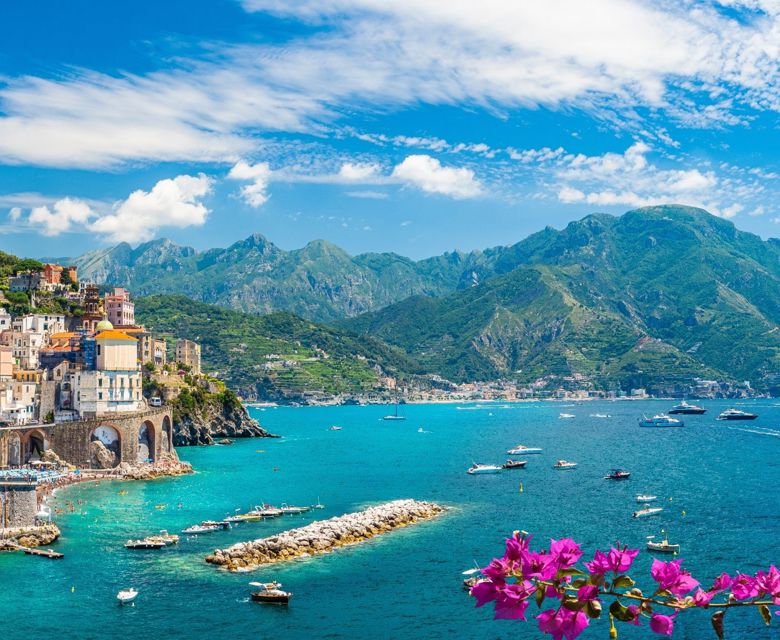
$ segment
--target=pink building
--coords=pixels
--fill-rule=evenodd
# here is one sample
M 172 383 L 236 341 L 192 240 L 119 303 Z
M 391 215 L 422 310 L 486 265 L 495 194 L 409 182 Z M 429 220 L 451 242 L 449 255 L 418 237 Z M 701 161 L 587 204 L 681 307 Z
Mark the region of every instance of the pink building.
M 104 299 L 104 308 L 108 319 L 115 327 L 124 326 L 131 326 L 135 324 L 134 309 L 134 303 L 130 301 L 130 292 L 123 288 L 115 288 L 112 295 L 106 295 Z

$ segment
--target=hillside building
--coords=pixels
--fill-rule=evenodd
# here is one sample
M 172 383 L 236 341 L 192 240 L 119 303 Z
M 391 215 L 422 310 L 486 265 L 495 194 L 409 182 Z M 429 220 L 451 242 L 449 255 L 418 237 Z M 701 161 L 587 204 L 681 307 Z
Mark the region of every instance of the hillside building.
M 176 362 L 189 366 L 192 373 L 198 376 L 201 372 L 201 346 L 196 342 L 184 339 L 178 339 L 176 342 Z
M 127 327 L 134 326 L 135 322 L 134 309 L 134 304 L 130 299 L 130 292 L 123 288 L 115 288 L 112 295 L 106 295 L 104 298 L 104 309 L 108 320 L 116 327 Z

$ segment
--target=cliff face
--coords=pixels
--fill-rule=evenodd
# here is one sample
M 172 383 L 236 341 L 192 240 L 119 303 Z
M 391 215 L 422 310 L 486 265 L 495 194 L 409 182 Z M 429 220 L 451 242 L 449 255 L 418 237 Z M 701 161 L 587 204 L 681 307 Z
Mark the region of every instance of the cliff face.
M 173 440 L 175 446 L 209 445 L 214 443 L 214 438 L 276 437 L 262 428 L 258 422 L 250 417 L 246 409 L 240 404 L 222 403 L 215 399 L 206 402 L 204 406 L 194 410 L 174 410 L 174 427 Z

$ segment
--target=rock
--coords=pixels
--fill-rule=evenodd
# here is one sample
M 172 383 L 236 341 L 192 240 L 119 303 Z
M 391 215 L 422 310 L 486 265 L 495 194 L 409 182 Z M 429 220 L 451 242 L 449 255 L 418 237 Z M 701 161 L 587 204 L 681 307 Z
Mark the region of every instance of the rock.
M 94 440 L 90 444 L 91 463 L 93 468 L 98 469 L 109 469 L 114 468 L 117 464 L 117 457 L 116 453 L 107 448 L 105 444 L 98 440 Z
M 241 405 L 235 406 L 230 405 L 226 406 L 216 401 L 207 404 L 205 411 L 181 415 L 175 414 L 173 440 L 174 446 L 209 445 L 214 444 L 214 438 L 224 438 L 277 437 L 263 429 L 258 422 L 250 417 L 245 407 Z
M 236 544 L 227 549 L 218 549 L 205 558 L 206 562 L 233 571 L 256 568 L 262 565 L 285 561 L 301 556 L 325 553 L 344 545 L 365 540 L 385 532 L 437 516 L 443 512 L 443 508 L 435 503 L 410 500 L 398 500 L 354 513 L 348 514 L 323 521 L 317 521 L 303 527 L 286 531 L 272 537 Z

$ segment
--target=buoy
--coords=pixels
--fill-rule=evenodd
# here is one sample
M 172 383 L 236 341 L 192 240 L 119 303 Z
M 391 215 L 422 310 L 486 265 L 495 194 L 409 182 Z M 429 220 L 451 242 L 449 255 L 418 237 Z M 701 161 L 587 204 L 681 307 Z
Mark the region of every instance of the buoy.
M 523 483 L 521 482 L 519 486 L 519 492 L 522 493 L 523 493 Z
M 682 514 L 683 517 L 686 516 L 686 511 L 684 510 L 683 509 Z
M 71 589 L 71 593 L 74 593 L 75 591 L 75 586 L 72 586 Z

